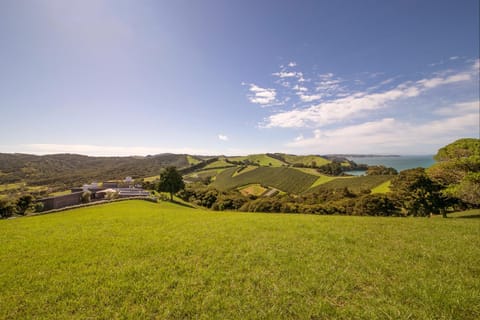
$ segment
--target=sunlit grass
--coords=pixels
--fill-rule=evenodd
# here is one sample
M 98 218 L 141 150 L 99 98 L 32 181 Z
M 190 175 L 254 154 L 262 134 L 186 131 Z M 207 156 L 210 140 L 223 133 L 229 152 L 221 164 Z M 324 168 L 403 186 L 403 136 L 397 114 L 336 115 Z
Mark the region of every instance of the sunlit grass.
M 214 319 L 478 319 L 480 315 L 480 256 L 480 219 L 385 218 L 212 212 L 164 203 L 160 204 L 138 201 L 127 201 L 42 216 L 0 221 L 0 319 L 52 318 L 61 319 L 110 318 Z
M 386 193 L 390 192 L 390 190 L 391 180 L 388 180 L 375 187 L 371 190 L 373 194 L 374 193 Z

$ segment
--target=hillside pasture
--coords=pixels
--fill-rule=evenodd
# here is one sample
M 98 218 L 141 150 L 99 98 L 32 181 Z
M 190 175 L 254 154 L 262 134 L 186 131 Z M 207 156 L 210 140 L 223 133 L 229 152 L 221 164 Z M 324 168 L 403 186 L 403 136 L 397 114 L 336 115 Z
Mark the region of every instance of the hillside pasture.
M 371 189 L 372 191 L 372 193 L 386 193 L 390 192 L 390 190 L 391 180 L 388 180 Z
M 210 178 L 214 179 L 218 173 L 219 173 L 226 169 L 224 168 L 222 169 L 211 169 L 199 171 L 184 176 L 184 179 L 189 180 L 195 181 L 196 180 L 200 180 L 208 178 Z
M 389 218 L 212 212 L 165 203 L 157 204 L 137 200 L 102 205 L 35 217 L 0 221 L 0 319 L 89 319 L 412 319 L 478 319 L 480 315 L 480 248 L 478 244 L 480 219 L 453 219 Z
M 232 177 L 234 177 L 247 172 L 254 170 L 258 168 L 257 166 L 250 165 L 248 166 L 239 166 L 235 172 L 233 173 Z
M 187 163 L 188 161 L 189 165 L 195 165 L 202 162 L 202 160 L 200 160 L 197 158 L 193 156 L 189 155 L 186 156 L 187 159 Z
M 268 189 L 264 187 L 259 184 L 252 184 L 244 187 L 238 188 L 239 192 L 245 196 L 253 195 L 254 196 L 258 196 L 256 197 L 263 195 L 263 194 L 270 189 Z
M 220 159 L 218 160 L 213 162 L 207 165 L 203 168 L 205 170 L 210 169 L 214 169 L 221 168 L 232 167 L 236 165 L 226 162 L 226 160 L 224 159 Z
M 298 194 L 309 188 L 317 179 L 317 176 L 305 173 L 292 168 L 282 167 L 259 167 L 254 170 L 249 171 L 233 177 L 233 175 L 237 168 L 231 168 L 224 171 L 217 176 L 217 178 L 213 184 L 213 186 L 221 190 L 228 190 L 251 184 L 261 184 L 266 186 L 270 186 L 282 191 L 295 194 Z
M 327 159 L 320 156 L 312 155 L 307 155 L 303 156 L 299 155 L 294 155 L 286 154 L 282 157 L 290 164 L 301 164 L 307 166 L 312 166 L 314 163 L 316 167 L 321 166 L 330 163 L 331 161 Z
M 271 157 L 265 154 L 255 154 L 253 155 L 244 156 L 236 157 L 229 157 L 228 159 L 232 161 L 243 161 L 247 160 L 253 163 L 255 163 L 261 166 L 265 166 L 280 167 L 284 165 L 286 165 L 287 164 L 277 159 Z
M 340 189 L 347 188 L 355 192 L 358 192 L 362 190 L 371 190 L 376 187 L 384 183 L 392 178 L 392 176 L 374 175 L 376 176 L 366 176 L 344 177 L 340 177 L 324 183 L 322 183 L 310 189 L 306 192 L 315 192 L 320 190 L 318 189 Z

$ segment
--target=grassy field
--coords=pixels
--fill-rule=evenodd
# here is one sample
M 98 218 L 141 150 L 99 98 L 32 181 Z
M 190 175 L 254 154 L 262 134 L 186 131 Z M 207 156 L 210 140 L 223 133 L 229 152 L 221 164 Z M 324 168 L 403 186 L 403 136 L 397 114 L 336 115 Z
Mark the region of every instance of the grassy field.
M 199 163 L 202 162 L 202 161 L 190 155 L 187 155 L 186 158 L 187 158 L 187 162 L 191 165 L 194 165 Z
M 280 167 L 259 167 L 255 169 L 235 176 L 232 176 L 237 169 L 235 168 L 228 169 L 219 174 L 213 184 L 213 186 L 221 190 L 227 190 L 251 184 L 262 184 L 267 186 L 271 186 L 275 188 L 289 193 L 298 194 L 307 189 L 316 181 L 318 177 L 314 175 L 308 174 L 292 168 Z
M 455 319 L 478 319 L 480 315 L 480 264 L 480 219 L 385 218 L 212 212 L 187 208 L 167 203 L 157 204 L 138 201 L 127 201 L 42 216 L 0 221 L 0 319 L 52 318 L 61 319 L 106 319 L 117 318 L 140 319 Z
M 268 166 L 279 167 L 283 165 L 285 165 L 285 163 L 279 160 L 266 155 L 267 154 L 256 154 L 254 155 L 250 155 L 242 157 L 230 157 L 229 160 L 234 161 L 243 161 L 248 160 L 255 163 L 259 164 L 261 166 Z
M 372 193 L 386 193 L 390 192 L 390 190 L 391 180 L 388 180 L 375 187 L 371 189 L 372 191 Z
M 234 165 L 225 161 L 225 159 L 220 159 L 217 161 L 213 162 L 209 164 L 203 168 L 205 170 L 210 169 L 221 168 L 230 167 L 234 166 Z
M 320 184 L 308 190 L 307 192 L 314 192 L 318 190 L 323 188 L 330 189 L 339 189 L 347 187 L 351 190 L 357 192 L 363 189 L 372 189 L 382 184 L 391 179 L 391 176 L 363 176 L 343 178 L 339 178 L 329 181 Z
M 240 188 L 239 189 L 240 193 L 241 193 L 246 196 L 250 195 L 259 196 L 260 196 L 265 193 L 268 189 L 261 186 L 262 185 L 257 184 L 253 184 Z
M 316 166 L 321 166 L 330 163 L 331 161 L 322 157 L 318 156 L 311 155 L 305 156 L 293 155 L 285 154 L 283 157 L 287 162 L 292 164 L 299 163 L 309 166 L 312 165 L 312 161 L 313 163 L 314 161 Z

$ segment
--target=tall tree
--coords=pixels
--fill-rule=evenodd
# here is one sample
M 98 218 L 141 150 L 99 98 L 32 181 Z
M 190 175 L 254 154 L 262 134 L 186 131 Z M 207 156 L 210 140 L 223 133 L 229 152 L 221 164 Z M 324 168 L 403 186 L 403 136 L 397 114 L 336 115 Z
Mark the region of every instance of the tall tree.
M 470 138 L 458 140 L 440 149 L 435 157 L 436 163 L 427 170 L 429 177 L 444 188 L 444 195 L 457 198 L 468 205 L 476 206 L 480 206 L 480 139 L 473 139 Z
M 171 166 L 164 169 L 160 174 L 160 180 L 157 186 L 157 191 L 162 192 L 168 192 L 170 195 L 170 200 L 173 201 L 173 194 L 181 190 L 185 187 L 181 174 L 177 171 L 175 167 Z
M 424 168 L 416 168 L 403 171 L 393 179 L 390 187 L 399 205 L 407 215 L 420 216 L 428 216 L 431 214 L 445 213 L 445 200 L 440 192 L 441 188 L 438 184 L 431 180 L 427 175 Z

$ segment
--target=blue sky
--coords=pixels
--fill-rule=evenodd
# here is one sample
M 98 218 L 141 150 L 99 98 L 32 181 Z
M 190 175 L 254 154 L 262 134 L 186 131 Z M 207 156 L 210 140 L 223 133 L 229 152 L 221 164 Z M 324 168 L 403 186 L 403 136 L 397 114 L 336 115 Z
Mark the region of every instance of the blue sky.
M 166 152 L 205 154 L 241 154 L 271 152 L 285 152 L 299 154 L 366 153 L 433 154 L 440 147 L 460 137 L 479 137 L 479 0 L 435 1 L 225 1 L 116 1 L 89 0 L 83 1 L 2 0 L 0 8 L 0 152 L 51 153 L 77 153 L 93 155 L 142 155 Z

